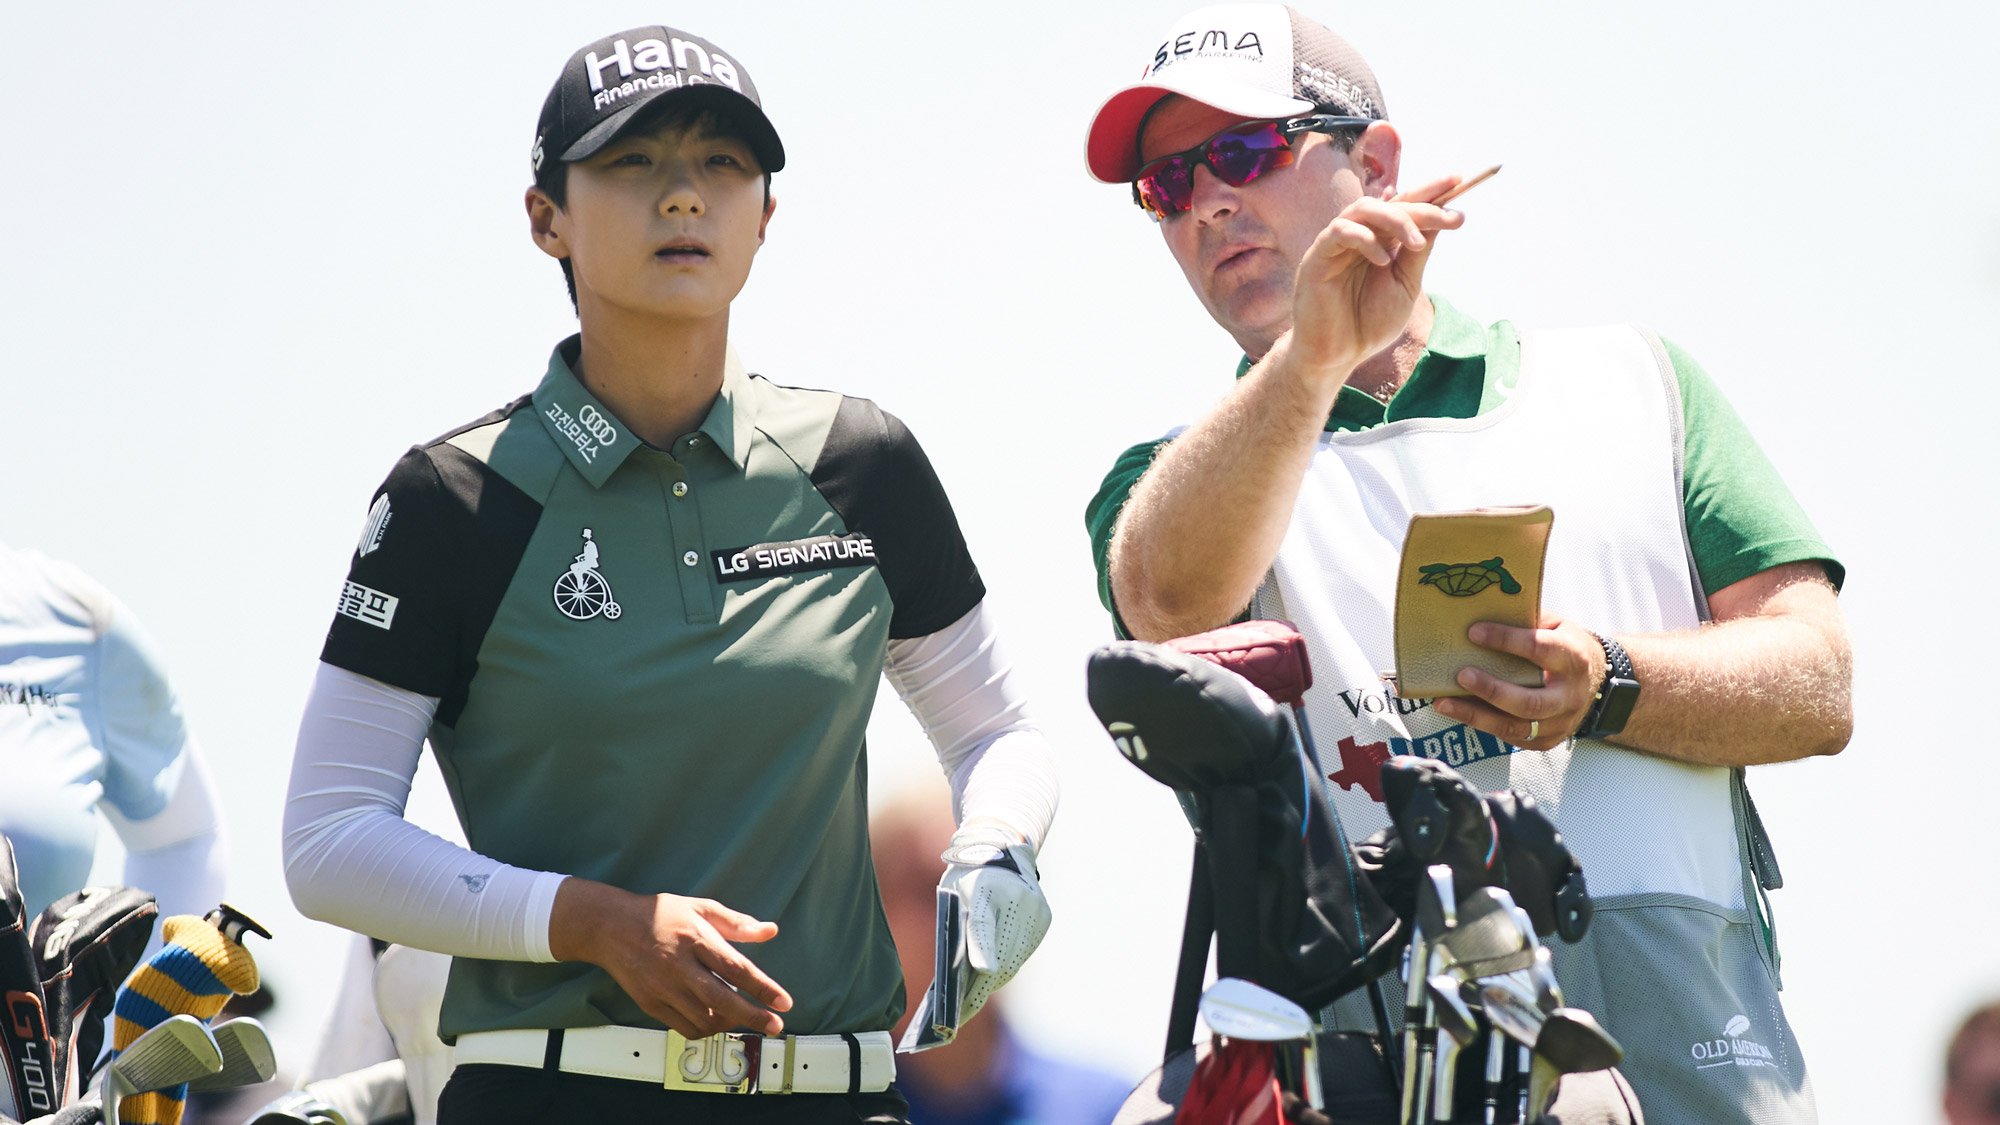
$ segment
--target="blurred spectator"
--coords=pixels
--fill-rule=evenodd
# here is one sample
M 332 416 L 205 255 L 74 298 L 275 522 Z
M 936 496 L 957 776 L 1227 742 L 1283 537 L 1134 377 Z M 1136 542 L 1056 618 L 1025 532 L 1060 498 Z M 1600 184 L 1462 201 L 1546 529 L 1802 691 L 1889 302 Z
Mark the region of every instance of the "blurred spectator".
M 162 916 L 205 913 L 223 898 L 226 842 L 217 795 L 151 641 L 127 607 L 74 566 L 0 543 L 0 779 L 0 827 L 16 848 L 24 900 L 31 915 L 88 882 L 96 843 L 98 811 L 110 822 L 128 850 L 122 880 L 157 896 Z
M 1004 990 L 945 1047 L 897 1057 L 897 1086 L 909 1101 L 911 1125 L 1108 1125 L 1133 1084 L 1106 1072 L 1043 1055 L 1028 1048 L 1008 1025 Z M 886 913 L 899 956 L 912 1009 L 931 981 L 936 927 L 936 887 L 945 867 L 940 857 L 954 831 L 948 796 L 939 785 L 898 795 L 871 817 L 871 846 Z M 909 1018 L 906 1014 L 894 1030 L 899 1042 Z M 1055 900 L 1060 925 L 1061 903 Z
M 1950 1125 L 2000 1125 L 2000 1001 L 1979 1008 L 1967 1017 L 1951 1039 L 1946 1056 L 1946 1081 L 1943 1102 L 1945 1116 Z
M 435 1125 L 439 1095 L 453 1068 L 451 1050 L 438 1038 L 437 1027 L 451 961 L 448 955 L 387 943 L 356 933 L 352 942 L 342 986 L 303 1087 L 342 1112 L 352 1125 Z

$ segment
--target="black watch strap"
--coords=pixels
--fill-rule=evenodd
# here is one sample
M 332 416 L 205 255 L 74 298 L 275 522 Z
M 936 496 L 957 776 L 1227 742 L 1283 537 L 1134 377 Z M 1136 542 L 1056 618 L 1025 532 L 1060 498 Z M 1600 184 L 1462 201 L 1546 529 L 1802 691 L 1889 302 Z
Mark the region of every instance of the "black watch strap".
M 1618 642 L 1607 637 L 1593 633 L 1605 652 L 1607 667 L 1593 703 L 1573 737 L 1580 739 L 1605 739 L 1622 732 L 1639 698 L 1640 686 L 1629 655 Z

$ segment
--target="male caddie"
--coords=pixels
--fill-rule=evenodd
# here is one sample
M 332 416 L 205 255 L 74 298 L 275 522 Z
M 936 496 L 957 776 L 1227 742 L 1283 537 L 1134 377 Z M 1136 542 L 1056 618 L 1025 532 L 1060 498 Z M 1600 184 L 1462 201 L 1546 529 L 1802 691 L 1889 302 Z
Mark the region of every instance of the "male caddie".
M 888 1031 L 905 1010 L 904 984 L 873 874 L 867 839 L 865 727 L 884 672 L 935 743 L 958 814 L 941 889 L 958 893 L 968 970 L 955 1018 L 968 1019 L 1032 952 L 1050 922 L 1033 859 L 1055 813 L 1055 769 L 1042 737 L 1028 722 L 951 505 L 922 450 L 902 423 L 866 400 L 778 385 L 746 371 L 730 344 L 730 312 L 774 213 L 769 180 L 786 156 L 742 60 L 707 39 L 651 26 L 608 37 L 575 52 L 546 99 L 532 150 L 528 234 L 568 276 L 582 331 L 556 345 L 538 387 L 502 409 L 407 452 L 375 495 L 301 726 L 285 820 L 287 880 L 302 912 L 391 942 L 453 955 L 437 1033 L 454 1044 L 455 1069 L 439 1100 L 443 1125 L 572 1122 L 903 1122 Z M 442 767 L 469 849 L 425 833 L 400 815 L 426 738 Z
M 1307 634 L 1317 682 L 1306 705 L 1348 833 L 1358 838 L 1383 826 L 1374 768 L 1393 752 L 1445 758 L 1481 790 L 1515 786 L 1536 795 L 1586 866 L 1598 914 L 1583 944 L 1554 946 L 1567 1001 L 1595 1013 L 1627 1049 L 1624 1068 L 1654 1122 L 1803 1122 L 1815 1117 L 1806 1071 L 1777 999 L 1778 951 L 1759 893 L 1780 880 L 1743 783 L 1743 767 L 1838 752 L 1850 736 L 1850 655 L 1835 593 L 1844 573 L 1706 373 L 1672 344 L 1637 326 L 1538 332 L 1479 322 L 1420 288 L 1428 255 L 1465 217 L 1429 204 L 1459 182 L 1401 183 L 1402 142 L 1372 71 L 1346 41 L 1286 6 L 1250 4 L 1202 8 L 1144 46 L 1144 78 L 1105 101 L 1088 132 L 1088 169 L 1100 181 L 1128 186 L 1208 313 L 1245 352 L 1233 386 L 1193 425 L 1124 453 L 1087 510 L 1104 600 L 1128 635 L 1155 640 L 1204 631 L 1243 615 L 1294 620 Z M 1398 558 L 1410 514 L 1526 503 L 1554 508 L 1539 629 L 1473 625 L 1470 642 L 1524 657 L 1543 670 L 1545 686 L 1524 689 L 1469 669 L 1458 674 L 1465 698 L 1403 699 L 1386 690 Z M 1372 1030 L 1367 1014 L 1340 1004 L 1328 1016 L 1340 1028 Z

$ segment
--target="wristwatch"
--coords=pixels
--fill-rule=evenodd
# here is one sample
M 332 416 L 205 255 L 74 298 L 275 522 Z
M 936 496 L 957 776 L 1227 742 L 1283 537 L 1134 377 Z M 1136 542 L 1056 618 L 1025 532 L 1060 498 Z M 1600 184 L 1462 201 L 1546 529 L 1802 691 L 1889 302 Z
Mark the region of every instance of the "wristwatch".
M 1618 642 L 1602 635 L 1592 633 L 1604 649 L 1607 665 L 1603 681 L 1599 686 L 1594 700 L 1573 737 L 1577 739 L 1604 739 L 1622 733 L 1639 698 L 1641 687 L 1628 654 Z

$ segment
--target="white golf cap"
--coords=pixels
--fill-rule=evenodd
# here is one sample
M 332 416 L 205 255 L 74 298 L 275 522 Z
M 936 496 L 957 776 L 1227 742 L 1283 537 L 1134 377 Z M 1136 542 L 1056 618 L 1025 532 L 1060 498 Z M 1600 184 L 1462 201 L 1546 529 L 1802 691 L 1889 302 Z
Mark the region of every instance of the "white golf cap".
M 1138 132 L 1148 110 L 1171 93 L 1247 118 L 1280 118 L 1316 112 L 1386 120 L 1386 109 L 1377 81 L 1361 55 L 1339 35 L 1283 4 L 1213 4 L 1190 13 L 1178 21 L 1150 53 L 1140 82 L 1114 93 L 1095 114 L 1087 139 L 1087 163 L 1093 177 L 1107 183 L 1131 182 L 1139 170 Z

